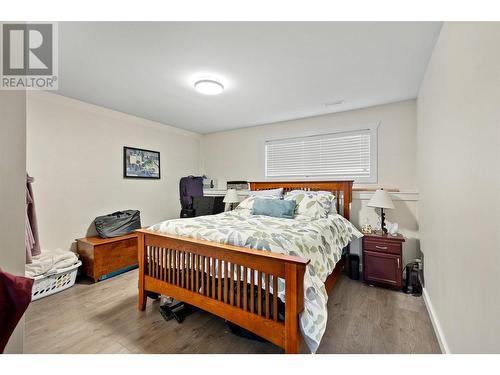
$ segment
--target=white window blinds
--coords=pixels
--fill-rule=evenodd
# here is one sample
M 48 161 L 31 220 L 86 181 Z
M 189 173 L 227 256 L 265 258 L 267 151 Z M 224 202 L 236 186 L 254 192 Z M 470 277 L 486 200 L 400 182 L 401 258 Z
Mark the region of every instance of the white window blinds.
M 371 180 L 373 176 L 371 144 L 373 134 L 368 130 L 354 131 L 314 136 L 266 141 L 265 147 L 266 159 L 266 177 L 324 177 L 336 179 L 353 179 L 359 182 Z

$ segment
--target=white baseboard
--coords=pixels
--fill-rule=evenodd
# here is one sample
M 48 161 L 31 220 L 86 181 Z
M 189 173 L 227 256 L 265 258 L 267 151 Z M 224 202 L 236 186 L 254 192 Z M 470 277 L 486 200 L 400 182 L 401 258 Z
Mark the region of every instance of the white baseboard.
M 451 354 L 445 337 L 440 324 L 433 306 L 428 294 L 425 288 L 423 288 L 422 296 L 431 320 L 441 351 L 444 354 Z

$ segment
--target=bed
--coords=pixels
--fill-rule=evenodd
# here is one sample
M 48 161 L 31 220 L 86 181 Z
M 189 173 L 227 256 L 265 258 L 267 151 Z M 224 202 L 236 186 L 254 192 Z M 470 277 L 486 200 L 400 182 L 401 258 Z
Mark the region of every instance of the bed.
M 283 348 L 286 353 L 299 353 L 302 337 L 312 352 L 318 347 L 326 322 L 323 312 L 330 292 L 344 267 L 345 259 L 338 250 L 327 257 L 322 245 L 329 249 L 332 242 L 342 247 L 348 245 L 349 234 L 326 241 L 329 231 L 323 228 L 336 227 L 329 232 L 340 232 L 349 218 L 350 206 L 352 199 L 352 181 L 302 182 L 250 182 L 251 191 L 283 188 L 285 192 L 293 190 L 330 191 L 337 197 L 335 201 L 337 215 L 310 223 L 297 223 L 294 219 L 248 218 L 238 211 L 201 218 L 198 222 L 191 222 L 187 219 L 170 220 L 138 231 L 139 261 L 139 285 L 138 306 L 141 311 L 145 309 L 147 291 L 170 296 L 210 312 L 252 332 Z M 310 232 L 318 242 L 314 246 L 315 252 L 301 252 L 301 232 Z M 261 237 L 251 237 L 252 230 L 257 231 Z M 284 238 L 290 240 L 289 244 L 281 244 Z M 270 244 L 262 236 L 273 239 Z M 283 224 L 282 220 L 289 220 L 289 224 Z

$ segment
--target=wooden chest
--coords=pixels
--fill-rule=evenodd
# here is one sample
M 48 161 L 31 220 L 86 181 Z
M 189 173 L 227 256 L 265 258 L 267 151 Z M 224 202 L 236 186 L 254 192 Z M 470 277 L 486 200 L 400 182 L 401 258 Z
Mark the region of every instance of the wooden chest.
M 81 258 L 83 265 L 81 268 L 86 275 L 94 279 L 95 282 L 113 275 L 114 274 L 134 268 L 138 265 L 138 248 L 137 235 L 133 233 L 128 235 L 113 238 L 105 239 L 98 237 L 90 237 L 77 239 L 77 250 Z

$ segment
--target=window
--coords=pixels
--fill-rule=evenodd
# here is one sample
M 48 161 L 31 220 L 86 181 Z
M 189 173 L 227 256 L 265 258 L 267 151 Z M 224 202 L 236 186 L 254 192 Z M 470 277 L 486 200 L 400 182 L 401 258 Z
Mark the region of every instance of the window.
M 376 128 L 312 136 L 265 141 L 265 176 L 271 178 L 320 178 L 343 179 L 353 179 L 357 182 L 376 182 Z

